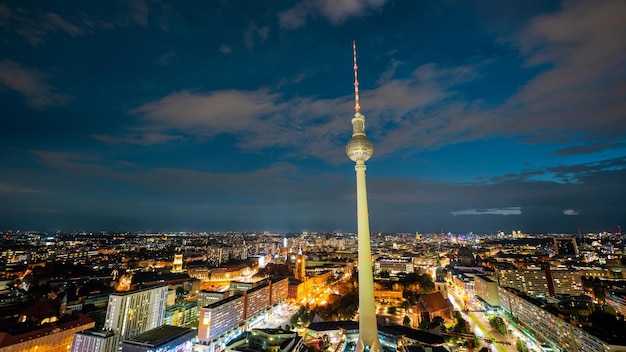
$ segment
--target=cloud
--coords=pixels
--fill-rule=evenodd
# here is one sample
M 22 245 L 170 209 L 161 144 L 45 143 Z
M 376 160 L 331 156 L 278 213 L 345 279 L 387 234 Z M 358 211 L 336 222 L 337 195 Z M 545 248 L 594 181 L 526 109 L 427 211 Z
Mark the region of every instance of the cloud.
M 40 191 L 29 188 L 16 185 L 11 183 L 1 182 L 0 183 L 0 193 L 36 193 Z
M 574 216 L 579 215 L 579 211 L 572 209 L 565 209 L 564 211 L 563 209 L 563 214 L 567 216 Z
M 221 44 L 219 48 L 218 49 L 219 52 L 226 55 L 232 53 L 232 47 L 229 46 L 225 44 Z
M 37 11 L 28 11 L 18 6 L 10 7 L 4 4 L 0 4 L 0 27 L 13 34 L 25 39 L 33 46 L 37 46 L 44 42 L 46 36 L 51 33 L 58 32 L 63 32 L 71 36 L 80 36 L 93 34 L 96 29 L 106 29 L 124 27 L 135 24 L 144 27 L 148 26 L 149 7 L 147 2 L 140 0 L 134 0 L 125 3 L 117 9 L 113 15 L 105 17 L 99 15 L 91 15 L 81 11 L 79 15 L 70 19 L 66 18 L 55 12 Z M 172 11 L 163 4 L 153 3 L 156 11 L 155 16 L 160 27 L 165 30 L 164 18 Z
M 504 208 L 500 208 L 478 209 L 469 209 L 457 211 L 452 211 L 451 213 L 453 216 L 466 215 L 521 215 L 522 213 L 521 207 L 508 207 Z
M 169 142 L 182 140 L 185 137 L 178 135 L 171 135 L 159 133 L 143 132 L 145 133 L 140 133 L 130 134 L 122 137 L 106 135 L 99 135 L 97 134 L 91 135 L 92 138 L 108 144 L 125 144 L 146 146 L 150 145 L 161 144 Z
M 553 154 L 563 156 L 589 154 L 604 150 L 622 148 L 626 146 L 626 143 L 606 142 L 597 142 L 593 143 L 580 145 L 559 149 L 553 152 Z
M 526 83 L 503 107 L 503 111 L 512 114 L 512 110 L 520 110 L 527 116 L 514 124 L 521 133 L 544 129 L 555 131 L 578 131 L 593 137 L 623 138 L 626 130 L 626 85 L 622 75 L 616 73 L 626 71 L 626 61 L 622 58 L 626 48 L 626 44 L 621 33 L 626 32 L 626 24 L 622 14 L 626 12 L 626 2 L 612 2 L 592 3 L 585 1 L 566 1 L 560 11 L 536 17 L 512 38 L 512 43 L 518 46 L 529 67 L 543 65 L 548 68 Z
M 28 69 L 13 61 L 5 60 L 0 62 L 0 83 L 10 89 L 19 93 L 24 96 L 29 106 L 42 110 L 54 106 L 65 105 L 69 98 L 65 95 L 57 92 L 55 88 L 49 84 L 45 82 L 46 75 L 35 69 Z
M 251 22 L 248 27 L 244 33 L 244 44 L 247 49 L 251 49 L 257 45 L 264 42 L 268 39 L 269 35 L 269 26 L 257 26 L 256 22 Z
M 332 25 L 336 26 L 341 24 L 351 17 L 360 17 L 367 14 L 371 11 L 378 10 L 385 4 L 386 0 L 318 0 L 308 1 L 304 0 L 291 8 L 278 14 L 281 27 L 288 29 L 295 29 L 304 26 L 308 18 L 320 16 L 329 21 Z

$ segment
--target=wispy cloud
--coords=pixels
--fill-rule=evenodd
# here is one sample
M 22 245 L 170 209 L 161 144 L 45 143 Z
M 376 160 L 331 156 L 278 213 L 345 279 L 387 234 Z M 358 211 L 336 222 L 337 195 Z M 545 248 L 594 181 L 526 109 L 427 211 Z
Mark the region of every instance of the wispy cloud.
M 385 4 L 386 0 L 314 0 L 312 1 L 304 0 L 287 10 L 278 14 L 281 27 L 288 29 L 295 29 L 304 26 L 309 17 L 314 17 L 321 16 L 325 18 L 333 25 L 339 25 L 351 17 L 359 17 L 365 15 L 369 12 L 380 8 Z
M 450 212 L 453 216 L 466 215 L 521 215 L 522 211 L 521 207 L 508 207 L 504 208 L 499 208 L 477 209 L 470 209 L 455 211 Z
M 141 0 L 133 0 L 125 3 L 126 6 L 121 6 L 116 13 L 108 17 L 92 16 L 83 11 L 78 15 L 71 18 L 65 18 L 58 13 L 46 11 L 29 11 L 19 6 L 10 6 L 0 3 L 0 27 L 6 31 L 25 39 L 33 46 L 37 46 L 44 42 L 47 35 L 56 32 L 62 32 L 72 36 L 79 36 L 93 34 L 95 30 L 123 27 L 131 25 L 148 26 L 149 10 L 148 2 Z M 155 14 L 159 27 L 164 28 L 164 19 L 168 10 L 164 5 L 153 2 L 154 8 L 159 11 Z
M 564 211 L 563 209 L 563 214 L 567 216 L 574 216 L 579 215 L 579 211 L 572 209 L 565 209 Z
M 39 109 L 45 109 L 54 106 L 62 105 L 66 104 L 68 100 L 68 96 L 57 92 L 56 89 L 45 81 L 47 76 L 39 70 L 26 68 L 15 62 L 7 60 L 0 61 L 0 83 L 6 87 L 23 95 L 29 105 L 34 108 Z
M 23 187 L 15 184 L 3 182 L 0 181 L 0 193 L 36 193 L 40 192 L 40 191 L 26 187 Z
M 263 43 L 268 39 L 269 35 L 269 26 L 258 26 L 255 22 L 251 22 L 245 32 L 243 38 L 245 47 L 248 49 L 251 49 L 257 45 Z

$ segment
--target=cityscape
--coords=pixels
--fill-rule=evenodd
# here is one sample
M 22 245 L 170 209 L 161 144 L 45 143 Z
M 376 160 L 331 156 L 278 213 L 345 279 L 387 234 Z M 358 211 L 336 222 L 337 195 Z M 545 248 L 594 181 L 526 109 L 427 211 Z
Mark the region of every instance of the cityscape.
M 1 4 L 0 100 L 5 108 L 0 135 L 0 352 L 510 352 L 626 351 L 626 237 L 621 228 L 626 212 L 626 91 L 623 87 L 626 45 L 619 34 L 626 30 L 625 1 L 476 2 L 408 2 L 388 0 L 307 0 L 266 4 L 241 1 L 196 4 L 138 0 L 128 2 L 61 4 L 44 2 Z

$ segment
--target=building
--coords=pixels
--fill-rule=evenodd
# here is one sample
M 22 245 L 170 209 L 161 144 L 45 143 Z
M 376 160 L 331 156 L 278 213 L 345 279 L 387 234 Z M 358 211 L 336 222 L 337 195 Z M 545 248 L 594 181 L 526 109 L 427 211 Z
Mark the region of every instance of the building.
M 576 240 L 575 238 L 567 238 L 553 237 L 554 242 L 555 250 L 556 255 L 560 255 L 565 256 L 569 255 L 572 256 L 577 256 L 579 253 Z
M 192 301 L 190 302 L 185 302 L 181 304 L 177 304 L 170 306 L 166 308 L 165 314 L 163 322 L 165 325 L 178 326 L 185 326 L 194 322 L 198 320 L 199 312 L 197 302 Z
M 23 327 L 16 323 L 16 328 L 4 332 L 0 332 L 0 351 L 5 352 L 24 352 L 38 351 L 65 352 L 71 347 L 73 335 L 82 331 L 93 328 L 95 324 L 92 319 L 81 313 L 74 313 L 74 314 L 62 316 L 56 321 L 39 325 L 32 327 Z
M 608 343 L 567 321 L 560 318 L 557 312 L 544 309 L 544 304 L 540 301 L 528 296 L 523 293 L 513 289 L 501 287 L 499 292 L 502 309 L 511 315 L 517 320 L 519 324 L 525 326 L 533 331 L 533 335 L 540 341 L 552 346 L 555 350 L 574 351 L 626 351 L 626 346 L 619 346 Z
M 155 286 L 147 288 L 110 294 L 108 306 L 102 331 L 91 332 L 75 336 L 72 346 L 72 352 L 91 352 L 95 351 L 110 352 L 117 351 L 121 341 L 163 325 L 165 314 L 168 290 L 168 286 Z
M 211 291 L 203 290 L 198 291 L 197 302 L 198 309 L 199 309 L 208 305 L 219 301 L 228 297 L 229 296 L 228 292 Z
M 118 335 L 120 341 L 135 336 L 148 330 L 153 329 L 163 324 L 165 314 L 168 286 L 157 286 L 120 293 L 114 293 L 109 296 L 109 302 L 107 310 L 103 329 L 111 331 Z
M 386 272 L 395 277 L 398 273 L 410 273 L 414 272 L 414 267 L 411 258 L 379 258 L 375 263 L 375 268 L 380 272 Z
M 497 282 L 492 280 L 488 277 L 483 275 L 474 275 L 475 291 L 475 295 L 492 307 L 500 307 L 500 300 L 498 290 L 498 286 Z
M 298 351 L 302 346 L 302 339 L 296 332 L 279 330 L 280 329 L 252 329 L 248 336 L 248 348 L 256 350 L 262 350 L 266 352 L 279 352 Z M 242 350 L 247 351 L 247 349 L 243 349 Z M 238 349 L 232 349 L 236 351 Z
M 581 276 L 579 271 L 575 269 L 558 268 L 554 269 L 548 267 L 542 268 L 531 266 L 525 269 L 520 268 L 509 265 L 497 267 L 496 272 L 500 286 L 513 288 L 532 296 L 541 297 L 559 295 L 576 295 L 581 294 L 583 289 Z
M 447 320 L 453 319 L 452 318 L 454 307 L 450 301 L 442 296 L 440 292 L 436 292 L 429 294 L 421 295 L 416 306 L 418 308 L 419 314 L 416 325 L 424 321 L 431 322 L 434 317 L 438 316 Z
M 360 112 L 356 52 L 356 43 L 353 42 L 354 73 L 355 77 L 354 85 L 355 89 L 355 114 L 351 121 L 353 128 L 353 134 L 346 146 L 346 152 L 349 158 L 355 162 L 357 203 L 358 252 L 359 312 L 359 335 L 355 351 L 360 352 L 365 351 L 378 352 L 382 350 L 378 334 L 376 318 L 376 310 L 374 298 L 372 261 L 369 223 L 365 172 L 366 168 L 365 162 L 373 155 L 373 145 L 365 133 L 365 118 Z
M 201 308 L 200 311 L 200 318 L 198 328 L 198 338 L 202 344 L 208 345 L 216 341 L 217 338 L 237 328 L 245 319 L 244 309 L 245 305 L 244 294 L 238 294 Z
M 74 334 L 70 352 L 98 352 L 117 351 L 119 348 L 119 341 L 114 333 L 110 331 L 94 331 L 88 330 Z
M 164 325 L 153 329 L 149 330 L 134 337 L 122 341 L 121 345 L 123 352 L 146 352 L 169 351 L 192 351 L 193 341 L 197 333 L 194 330 L 175 326 Z
M 174 255 L 173 266 L 171 270 L 172 273 L 182 273 L 183 271 L 183 254 L 176 254 Z
M 301 248 L 296 256 L 295 263 L 295 278 L 301 281 L 306 281 L 306 255 L 303 254 Z

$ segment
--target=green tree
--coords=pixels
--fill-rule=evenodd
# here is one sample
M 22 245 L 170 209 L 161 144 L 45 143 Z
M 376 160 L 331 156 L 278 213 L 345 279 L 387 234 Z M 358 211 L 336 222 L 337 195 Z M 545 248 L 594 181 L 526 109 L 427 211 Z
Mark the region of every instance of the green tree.
M 499 332 L 504 335 L 507 331 L 507 329 L 506 325 L 504 321 L 501 317 L 497 316 L 494 315 L 489 318 L 489 322 L 490 326 L 491 326 Z
M 525 343 L 525 342 L 520 339 L 517 339 L 516 344 L 516 348 L 518 352 L 528 352 L 529 350 Z
M 393 306 L 388 308 L 388 314 L 393 315 L 397 314 L 397 307 Z

